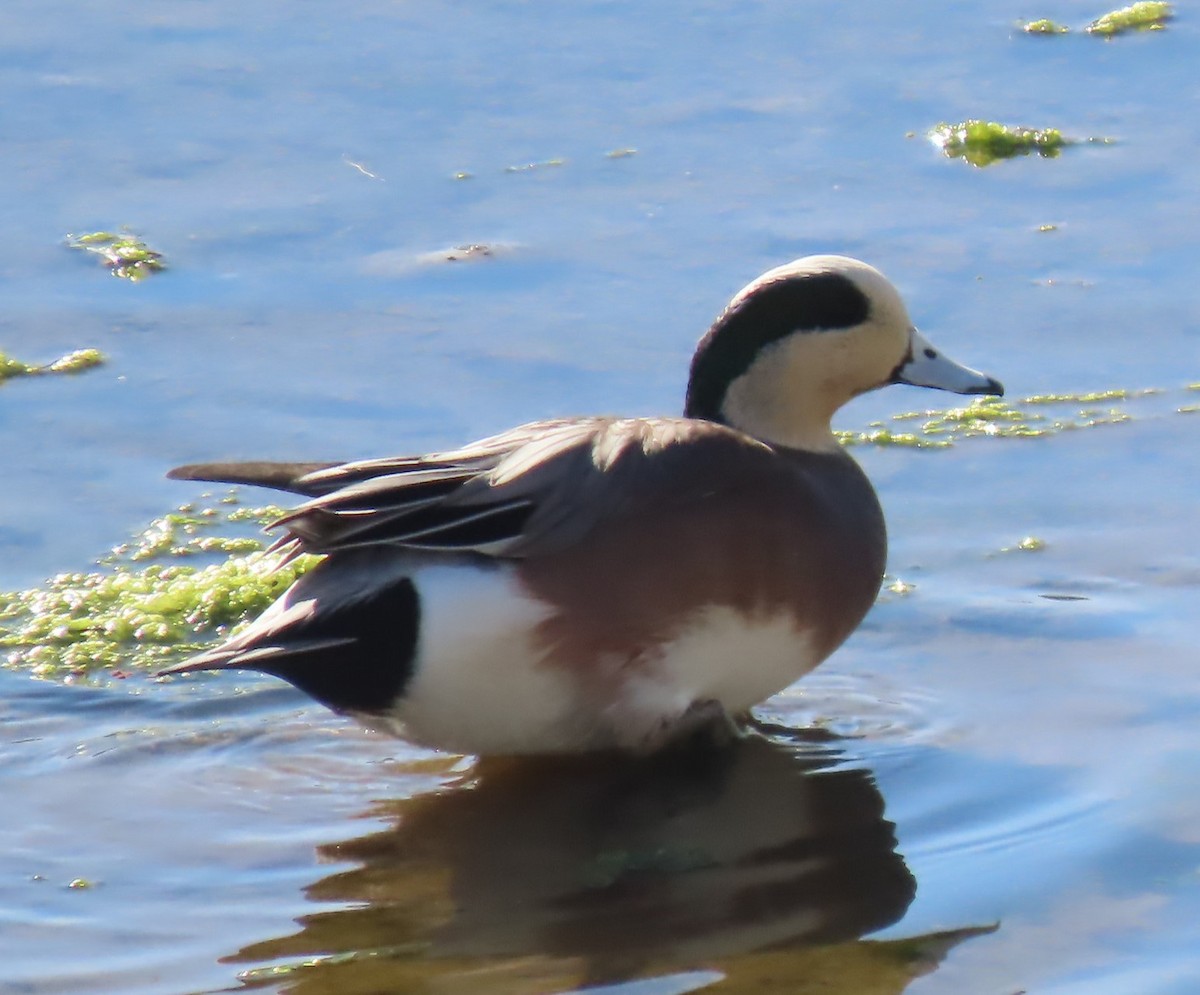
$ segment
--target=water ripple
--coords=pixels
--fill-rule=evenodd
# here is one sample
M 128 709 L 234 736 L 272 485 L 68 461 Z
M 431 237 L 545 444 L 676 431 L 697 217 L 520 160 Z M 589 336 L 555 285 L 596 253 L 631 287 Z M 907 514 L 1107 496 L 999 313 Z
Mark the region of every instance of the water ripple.
M 878 674 L 830 671 L 811 675 L 755 709 L 756 717 L 768 727 L 769 732 L 782 738 L 813 742 L 823 739 L 852 754 L 859 752 L 875 754 L 882 748 L 888 751 L 931 746 L 946 747 L 960 741 L 964 732 L 946 702 L 933 691 L 914 685 L 899 686 Z

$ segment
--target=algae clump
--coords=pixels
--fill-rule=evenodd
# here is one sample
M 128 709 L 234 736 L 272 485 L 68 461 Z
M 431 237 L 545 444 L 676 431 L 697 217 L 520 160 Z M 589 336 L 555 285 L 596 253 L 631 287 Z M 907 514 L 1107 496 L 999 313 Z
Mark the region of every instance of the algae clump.
M 1039 552 L 1047 549 L 1047 544 L 1045 540 L 1035 536 L 1024 536 L 1012 546 L 1002 547 L 1000 553 L 1023 552 Z
M 113 276 L 137 282 L 165 269 L 166 265 L 160 252 L 149 248 L 141 238 L 128 231 L 118 233 L 100 231 L 80 235 L 70 234 L 66 236 L 67 247 L 99 255 L 102 263 L 109 268 Z
M 996 161 L 1034 153 L 1045 158 L 1056 158 L 1067 145 L 1075 144 L 1075 140 L 1064 137 L 1058 129 L 1035 129 L 1023 127 L 1011 127 L 995 122 L 978 119 L 971 119 L 956 124 L 940 123 L 929 132 L 930 140 L 950 158 L 961 158 L 977 167 L 983 167 Z
M 288 560 L 283 552 L 263 552 L 261 539 L 248 535 L 222 535 L 218 530 L 236 531 L 239 522 L 265 523 L 278 517 L 278 507 L 198 510 L 186 507 L 157 519 L 134 540 L 118 547 L 91 571 L 59 574 L 37 588 L 0 595 L 0 664 L 28 670 L 37 677 L 69 680 L 107 669 L 123 677 L 123 667 L 156 668 L 196 651 L 267 607 L 319 558 L 307 555 Z M 223 559 L 200 566 L 180 562 L 182 558 L 233 552 Z
M 0 384 L 14 377 L 54 374 L 76 374 L 103 364 L 107 358 L 98 350 L 91 347 L 71 352 L 50 363 L 41 365 L 25 363 L 15 359 L 0 350 Z
M 1131 31 L 1155 31 L 1164 29 L 1166 22 L 1174 16 L 1172 5 L 1161 0 L 1141 0 L 1126 7 L 1109 12 L 1084 27 L 1084 32 L 1106 38 Z M 1069 28 L 1052 20 L 1044 18 L 1026 22 L 1019 26 L 1024 33 L 1034 35 L 1054 35 L 1068 33 Z
M 1069 431 L 1128 422 L 1134 417 L 1119 404 L 1168 395 L 1162 388 L 1131 389 L 1114 388 L 1087 392 L 1030 395 L 1013 402 L 994 396 L 978 397 L 959 407 L 901 412 L 890 417 L 891 424 L 881 421 L 872 422 L 865 430 L 835 432 L 840 442 L 848 447 L 869 445 L 926 449 L 947 448 L 966 439 L 983 437 L 1007 439 L 1045 437 Z M 1183 388 L 1190 391 L 1200 389 L 1200 383 Z
M 1172 4 L 1158 0 L 1142 0 L 1129 6 L 1111 12 L 1102 16 L 1091 23 L 1085 28 L 1085 32 L 1108 38 L 1130 31 L 1161 30 L 1165 27 L 1165 22 L 1173 16 Z
M 1061 25 L 1049 19 L 1044 18 L 1025 23 L 1021 26 L 1021 30 L 1028 34 L 1036 34 L 1047 35 L 1068 33 L 1069 29 L 1065 26 Z

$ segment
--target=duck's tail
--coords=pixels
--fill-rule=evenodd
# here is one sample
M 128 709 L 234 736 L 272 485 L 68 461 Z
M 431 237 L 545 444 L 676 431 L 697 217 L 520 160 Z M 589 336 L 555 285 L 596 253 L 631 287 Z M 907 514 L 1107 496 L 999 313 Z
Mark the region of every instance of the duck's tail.
M 336 462 L 291 462 L 246 461 L 190 464 L 177 467 L 167 473 L 168 479 L 189 480 L 258 486 L 310 496 L 316 496 L 326 491 L 326 487 L 306 485 L 303 478 L 309 474 L 338 465 Z

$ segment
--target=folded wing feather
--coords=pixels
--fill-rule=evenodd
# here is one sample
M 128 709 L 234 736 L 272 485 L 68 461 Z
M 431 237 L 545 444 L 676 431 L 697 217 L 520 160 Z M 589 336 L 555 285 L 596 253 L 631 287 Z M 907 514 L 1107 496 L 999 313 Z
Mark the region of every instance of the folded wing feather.
M 567 545 L 592 528 L 601 519 L 618 513 L 634 494 L 678 493 L 668 480 L 678 481 L 676 456 L 698 444 L 704 452 L 724 451 L 726 459 L 692 459 L 689 464 L 705 492 L 735 484 L 719 467 L 729 457 L 754 459 L 761 444 L 723 426 L 686 419 L 632 419 L 588 418 L 533 423 L 452 451 L 417 457 L 401 457 L 342 463 L 225 463 L 187 466 L 171 472 L 175 478 L 254 484 L 285 490 L 311 497 L 271 525 L 287 529 L 276 546 L 317 554 L 386 544 L 428 552 L 473 553 L 495 557 L 523 557 Z

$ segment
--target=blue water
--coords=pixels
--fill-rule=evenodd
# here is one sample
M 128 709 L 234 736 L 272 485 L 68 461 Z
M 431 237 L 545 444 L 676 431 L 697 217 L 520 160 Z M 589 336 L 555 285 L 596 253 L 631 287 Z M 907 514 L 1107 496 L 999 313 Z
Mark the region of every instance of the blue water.
M 766 268 L 813 251 L 860 255 L 894 278 L 921 327 L 951 354 L 1004 380 L 1011 396 L 1154 386 L 1165 393 L 1123 405 L 1133 421 L 1036 439 L 970 439 L 944 451 L 857 448 L 889 514 L 892 572 L 916 588 L 882 600 L 860 632 L 818 673 L 762 709 L 783 731 L 729 772 L 620 788 L 639 817 L 596 827 L 567 815 L 612 798 L 603 776 L 529 785 L 357 731 L 269 681 L 229 676 L 167 688 L 142 676 L 69 687 L 0 672 L 0 992 L 364 991 L 622 992 L 863 990 L 937 992 L 1193 992 L 1198 982 L 1200 708 L 1195 609 L 1199 579 L 1196 426 L 1200 364 L 1197 28 L 1185 7 L 1167 31 L 1115 39 L 1023 37 L 1013 24 L 1047 14 L 1078 28 L 1104 10 L 1068 2 L 1047 11 L 1002 4 L 635 4 L 161 2 L 150 6 L 11 0 L 0 11 L 3 352 L 31 362 L 94 345 L 111 361 L 81 377 L 15 380 L 0 387 L 0 588 L 13 589 L 81 568 L 196 490 L 162 478 L 170 465 L 213 458 L 344 458 L 449 446 L 527 419 L 582 412 L 677 412 L 692 345 L 731 293 Z M 977 116 L 1115 141 L 978 169 L 944 158 L 923 136 L 934 123 Z M 65 233 L 130 226 L 166 255 L 169 272 L 132 286 L 61 244 Z M 775 853 L 758 878 L 685 868 L 697 840 L 643 810 L 676 789 L 708 853 Z M 654 881 L 633 905 L 568 902 L 579 877 L 636 865 Z M 847 428 L 944 399 L 898 388 L 857 400 L 841 417 Z M 880 874 L 808 892 L 787 847 Z M 785 732 L 815 723 L 843 737 L 815 745 Z M 448 262 L 452 248 L 476 243 L 490 255 Z M 1032 534 L 1047 543 L 1039 552 L 1000 552 Z M 636 958 L 619 923 L 643 923 Z M 770 905 L 752 888 L 785 882 Z

